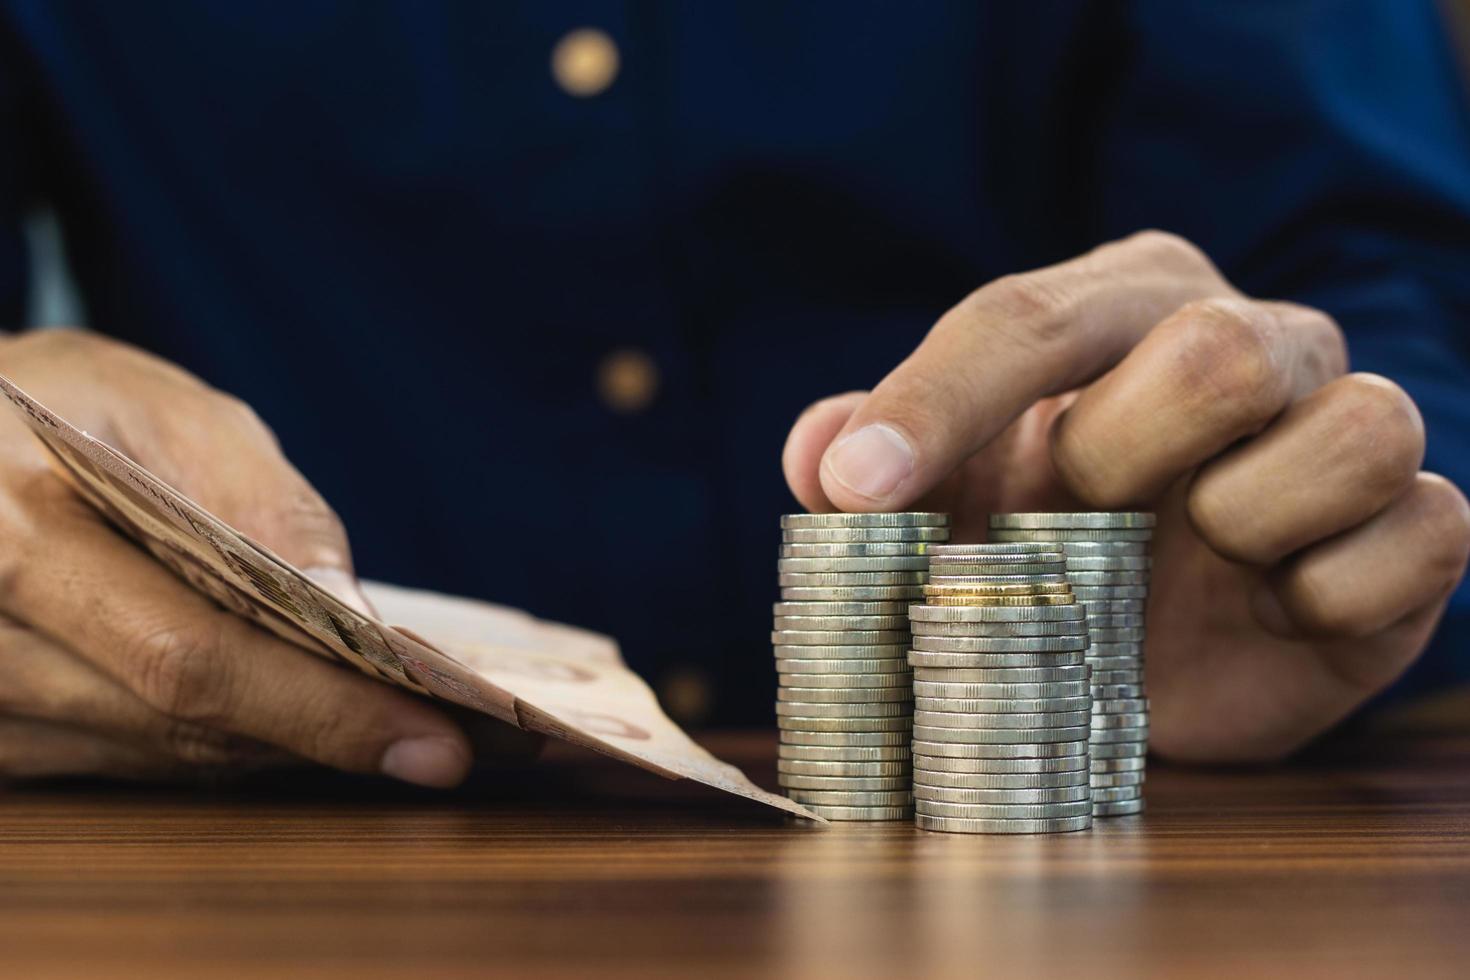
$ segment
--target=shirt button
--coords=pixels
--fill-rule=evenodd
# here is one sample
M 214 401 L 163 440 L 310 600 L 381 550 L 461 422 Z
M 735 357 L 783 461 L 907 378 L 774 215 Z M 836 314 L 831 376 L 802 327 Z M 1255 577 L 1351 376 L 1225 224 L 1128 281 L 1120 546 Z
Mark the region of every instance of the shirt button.
M 598 366 L 596 382 L 599 395 L 606 406 L 616 412 L 627 414 L 639 412 L 647 408 L 656 396 L 660 382 L 659 370 L 652 358 L 644 352 L 636 349 L 620 349 L 607 354 Z
M 568 94 L 578 97 L 588 97 L 600 94 L 612 84 L 619 72 L 620 60 L 618 48 L 606 33 L 595 28 L 579 28 L 569 32 L 558 41 L 552 52 L 551 69 L 556 82 Z

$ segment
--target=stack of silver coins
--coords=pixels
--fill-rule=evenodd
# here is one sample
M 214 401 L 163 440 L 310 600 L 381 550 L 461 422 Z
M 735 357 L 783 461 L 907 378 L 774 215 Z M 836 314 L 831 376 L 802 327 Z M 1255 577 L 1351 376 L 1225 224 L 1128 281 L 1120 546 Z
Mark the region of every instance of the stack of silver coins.
M 775 604 L 773 640 L 779 684 L 776 709 L 780 738 L 777 779 L 789 797 L 830 820 L 907 820 L 913 815 L 910 746 L 913 706 L 912 675 L 905 658 L 910 639 L 908 605 L 923 596 L 929 546 L 949 539 L 949 515 L 933 513 L 848 514 L 790 514 L 781 518 L 783 538 L 778 565 L 782 601 Z
M 915 696 L 913 766 L 916 826 L 928 830 L 968 833 L 1037 833 L 1084 830 L 1092 824 L 1088 748 L 1091 701 L 1085 656 L 1088 640 L 1084 607 L 1076 601 L 1067 580 L 1065 555 L 1044 545 L 939 545 L 930 550 L 930 578 L 923 603 L 910 607 Z
M 1150 513 L 1010 513 L 990 516 L 990 536 L 994 541 L 1036 543 L 1065 552 L 1068 579 L 1079 602 L 1086 606 L 1090 643 L 1087 660 L 1092 669 L 1091 763 L 1094 817 L 1136 814 L 1142 811 L 1149 721 L 1144 676 L 1145 613 L 1151 561 L 1147 552 L 1156 518 Z

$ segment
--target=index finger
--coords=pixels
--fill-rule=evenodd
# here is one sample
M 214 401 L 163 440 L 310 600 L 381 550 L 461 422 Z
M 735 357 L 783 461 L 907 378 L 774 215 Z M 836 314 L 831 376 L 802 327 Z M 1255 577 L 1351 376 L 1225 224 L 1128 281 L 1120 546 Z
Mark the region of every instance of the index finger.
M 1155 324 L 1186 303 L 1205 298 L 1238 295 L 1203 254 L 1179 237 L 1159 232 L 1143 232 L 1064 263 L 1000 279 L 976 291 L 943 316 L 913 353 L 885 378 L 851 416 L 823 455 L 818 472 L 825 496 L 840 510 L 898 510 L 921 496 L 1038 400 L 1087 383 L 1117 363 Z

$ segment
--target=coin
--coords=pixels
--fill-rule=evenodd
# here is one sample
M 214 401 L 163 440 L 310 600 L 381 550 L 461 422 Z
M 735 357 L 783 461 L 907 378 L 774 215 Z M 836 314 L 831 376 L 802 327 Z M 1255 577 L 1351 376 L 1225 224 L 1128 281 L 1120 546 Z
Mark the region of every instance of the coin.
M 998 564 L 1065 561 L 1066 555 L 1060 548 L 1048 548 L 1044 545 L 1003 543 L 955 543 L 951 542 L 936 546 L 932 553 L 936 560 Z
M 923 598 L 922 587 L 915 585 L 879 586 L 783 587 L 780 591 L 781 599 L 792 602 L 832 601 L 851 602 L 861 602 L 895 600 L 918 600 Z
M 916 693 L 914 700 L 915 710 L 982 715 L 1028 713 L 1089 712 L 1092 705 L 1090 696 L 1058 697 L 1026 699 L 1018 698 L 967 699 L 929 696 L 920 696 Z
M 951 589 L 970 589 L 983 587 L 924 586 L 925 603 L 931 606 L 950 607 L 1049 607 L 1075 605 L 1077 600 L 1070 594 L 989 595 Z
M 776 660 L 827 660 L 862 659 L 866 660 L 883 659 L 905 656 L 912 643 L 912 639 L 906 643 L 845 645 L 833 646 L 780 645 L 773 648 Z
M 1027 743 L 989 743 L 936 741 L 928 740 L 915 733 L 912 748 L 916 759 L 921 755 L 944 758 L 991 760 L 1041 760 L 1066 758 L 1088 760 L 1088 746 L 1085 741 L 1075 738 L 1059 741 L 1042 741 Z
M 813 813 L 832 821 L 870 821 L 907 820 L 913 815 L 911 807 L 879 807 L 833 806 L 810 804 L 806 808 Z
M 1098 787 L 1091 790 L 1091 796 L 1094 802 L 1104 804 L 1136 800 L 1142 798 L 1142 789 L 1140 785 L 1109 788 Z
M 910 650 L 906 662 L 913 668 L 1002 669 L 1015 668 L 1057 668 L 1071 666 L 1082 666 L 1086 663 L 1083 651 L 1016 653 L 960 653 Z
M 1125 728 L 1093 728 L 1091 733 L 1090 740 L 1092 744 L 1097 745 L 1110 743 L 1143 742 L 1148 738 L 1148 725 Z M 1110 716 L 1098 716 L 1105 718 Z
M 773 616 L 781 617 L 815 616 L 819 617 L 880 616 L 901 616 L 907 619 L 909 603 L 904 601 L 877 601 L 873 602 L 777 602 L 773 604 Z
M 829 704 L 875 702 L 906 702 L 912 700 L 913 694 L 911 685 L 883 687 L 780 687 L 777 694 L 778 701 Z M 899 675 L 879 675 L 886 678 Z
M 1141 669 L 1143 661 L 1141 655 L 1121 657 L 1108 657 L 1094 656 L 1090 650 L 1086 658 L 1087 662 L 1096 671 L 1107 671 L 1129 669 Z
M 1146 774 L 1143 770 L 1108 773 L 1092 773 L 1090 777 L 1091 786 L 1098 788 L 1113 788 L 1129 786 L 1141 786 L 1145 780 Z
M 1141 685 L 1144 681 L 1142 669 L 1129 669 L 1125 670 L 1093 670 L 1092 679 L 1094 683 L 1105 685 L 1118 684 Z
M 777 766 L 778 772 L 794 773 L 819 776 L 854 776 L 858 777 L 907 776 L 912 772 L 910 761 L 899 761 L 839 762 L 787 759 L 778 759 Z
M 819 646 L 877 644 L 886 645 L 907 643 L 911 635 L 906 631 L 814 631 L 774 630 L 771 634 L 771 640 L 774 645 L 794 646 L 821 645 Z
M 876 777 L 841 777 L 777 772 L 777 783 L 785 788 L 819 790 L 828 790 L 874 792 L 911 792 L 911 780 L 909 775 Z
M 994 529 L 1060 529 L 1091 528 L 1100 529 L 1153 528 L 1157 522 L 1154 513 L 1141 512 L 1016 512 L 991 514 L 989 518 L 989 526 Z
M 1068 581 L 1074 586 L 1141 586 L 1149 583 L 1149 573 L 1145 571 L 1074 571 L 1069 568 L 1067 575 Z
M 832 528 L 814 528 L 789 529 L 782 532 L 783 543 L 859 543 L 882 542 L 946 542 L 950 533 L 948 527 L 901 527 Z
M 1064 575 L 1056 582 L 1038 582 L 1034 576 L 1028 576 L 1024 582 L 1004 583 L 990 583 L 983 580 L 988 577 L 962 575 L 946 577 L 945 581 L 939 582 L 931 578 L 930 583 L 925 589 L 927 595 L 1019 596 L 1068 595 L 1071 590 Z
M 852 674 L 903 673 L 909 671 L 910 667 L 904 659 L 896 658 L 863 659 L 858 658 L 843 658 L 839 659 L 777 659 L 775 668 L 779 674 Z M 793 686 L 816 686 L 792 681 Z
M 860 691 L 873 693 L 871 700 L 885 700 L 892 696 L 902 697 L 911 695 L 912 672 L 873 674 L 791 674 L 781 678 L 783 684 L 793 685 L 786 689 L 846 691 L 858 697 Z M 898 696 L 887 693 L 894 690 L 901 692 Z
M 916 637 L 925 636 L 960 637 L 991 639 L 1019 636 L 1064 637 L 1077 638 L 1089 643 L 1085 620 L 1015 623 L 972 621 L 942 621 L 910 620 L 911 634 Z
M 1085 725 L 1077 726 L 1015 729 L 1009 728 L 986 729 L 957 727 L 943 727 L 915 722 L 913 732 L 915 741 L 925 741 L 970 744 L 1037 744 L 1052 741 L 1060 742 L 1086 740 L 1090 729 Z
M 916 604 L 911 606 L 909 612 L 911 622 L 992 622 L 1001 623 L 1024 622 L 1085 622 L 1086 611 L 1082 605 L 1074 603 L 1060 606 L 1014 607 L 970 606 L 942 607 L 931 604 Z
M 1141 644 L 1144 639 L 1145 631 L 1140 627 L 1124 628 L 1094 627 L 1089 620 L 1089 635 L 1093 644 L 1106 644 L 1126 642 Z
M 779 729 L 821 732 L 905 732 L 911 723 L 911 714 L 895 717 L 834 717 L 803 715 L 778 714 L 776 720 Z
M 1094 763 L 1100 760 L 1107 760 L 1125 758 L 1144 758 L 1147 753 L 1147 740 L 1140 740 L 1135 742 L 1119 743 L 1092 743 L 1089 747 L 1089 754 Z
M 928 553 L 929 543 L 920 541 L 900 542 L 860 541 L 856 542 L 784 543 L 779 547 L 779 558 L 832 558 L 855 557 L 886 558 L 924 556 Z
M 871 792 L 853 792 L 793 789 L 788 790 L 786 795 L 791 799 L 804 805 L 835 805 L 859 807 L 889 807 L 894 806 L 905 807 L 912 806 L 912 793 L 901 791 Z
M 1092 802 L 1086 800 L 1069 802 L 1034 804 L 969 804 L 920 799 L 916 796 L 914 803 L 915 812 L 931 816 L 942 816 L 975 819 L 1048 819 L 1091 815 Z
M 966 585 L 989 586 L 1033 587 L 1038 591 L 1066 592 L 1069 582 L 1064 568 L 1054 572 L 1020 574 L 1010 574 L 987 572 L 977 572 L 966 569 L 951 571 L 961 566 L 939 566 L 931 565 L 929 569 L 929 583 L 939 585 Z
M 1145 712 L 1105 714 L 1093 713 L 1091 723 L 1094 731 L 1137 728 L 1147 728 L 1149 715 Z
M 1091 774 L 1085 769 L 1050 772 L 961 772 L 925 769 L 915 766 L 913 776 L 915 786 L 979 789 L 1028 789 L 1073 787 L 1090 785 Z
M 1084 665 L 1024 668 L 973 668 L 969 669 L 915 668 L 913 676 L 915 683 L 922 681 L 936 681 L 944 683 L 1028 683 L 1086 682 L 1089 677 L 1089 668 Z
M 1027 820 L 1023 819 L 986 820 L 948 818 L 916 813 L 913 820 L 917 829 L 936 832 L 984 834 L 1025 834 L 1071 832 L 1088 829 L 1091 825 L 1091 815 L 1071 818 Z
M 1094 803 L 1093 816 L 1098 817 L 1104 817 L 1140 814 L 1144 809 L 1144 803 L 1142 799 L 1133 800 L 1113 803 Z
M 1108 600 L 1092 599 L 1085 603 L 1089 620 L 1094 616 L 1105 616 L 1125 614 L 1143 615 L 1145 608 L 1145 601 L 1141 599 L 1116 599 Z
M 857 631 L 908 631 L 908 618 L 906 612 L 901 614 L 858 616 L 825 615 L 811 616 L 775 616 L 773 625 L 776 630 Z
M 993 732 L 1004 730 L 1030 730 L 1044 728 L 1058 728 L 1088 725 L 1090 718 L 1094 725 L 1099 719 L 1113 716 L 1099 716 L 1093 719 L 1086 709 L 1078 711 L 999 713 L 981 714 L 962 712 L 943 712 L 916 708 L 913 712 L 914 726 L 929 726 L 950 729 L 969 729 Z
M 1151 569 L 1152 559 L 1143 554 L 1129 554 L 1116 556 L 1092 555 L 1084 555 L 1066 556 L 1065 562 L 1068 572 L 1103 571 L 1125 570 L 1130 571 L 1147 571 Z
M 921 584 L 927 580 L 927 573 L 923 571 L 885 571 L 881 572 L 813 572 L 809 573 L 783 572 L 778 573 L 778 584 L 783 587 L 849 587 L 914 585 Z
M 1095 774 L 1104 774 L 1143 771 L 1147 762 L 1143 756 L 1136 756 L 1131 758 L 1095 759 L 1090 760 L 1090 771 Z
M 858 762 L 865 761 L 906 761 L 911 759 L 911 750 L 907 744 L 899 746 L 818 746 L 793 745 L 783 743 L 778 746 L 778 758 L 816 761 Z
M 1006 806 L 1022 804 L 1036 805 L 1092 802 L 1092 788 L 1087 784 L 1065 787 L 1034 788 L 1024 789 L 973 789 L 924 785 L 916 782 L 912 791 L 913 800 L 916 807 L 922 802 L 936 802 L 971 805 Z
M 1139 698 L 1143 696 L 1144 690 L 1143 686 L 1139 684 L 1111 684 L 1103 685 L 1093 684 L 1089 690 L 1095 702 L 1114 699 L 1122 699 Z
M 1099 639 L 1096 635 L 1096 631 L 1089 630 L 1091 648 L 1094 656 L 1105 657 L 1135 657 L 1142 656 L 1144 652 L 1144 646 L 1143 641 Z
M 932 778 L 938 775 L 1065 775 L 1071 778 L 1085 778 L 1088 773 L 1088 756 L 1084 754 L 1051 758 L 977 758 L 941 756 L 915 752 L 911 758 L 915 771 L 922 769 Z
M 993 528 L 989 535 L 995 542 L 1034 542 L 1052 545 L 1076 541 L 1127 541 L 1148 542 L 1152 536 L 1152 531 L 1145 529 L 1108 529 L 1086 528 L 1044 529 L 1008 529 Z
M 1142 614 L 1134 613 L 1121 613 L 1117 614 L 1103 613 L 1094 613 L 1093 606 L 1089 604 L 1087 620 L 1090 629 L 1142 628 L 1145 624 L 1145 618 Z
M 913 635 L 910 640 L 912 649 L 931 652 L 975 653 L 1058 653 L 1085 651 L 1089 643 L 1085 634 L 1035 637 L 932 635 L 925 633 Z M 947 626 L 952 624 L 929 624 Z
M 790 573 L 836 573 L 890 571 L 926 571 L 928 567 L 928 557 L 920 555 L 905 557 L 832 557 L 778 558 L 778 571 Z
M 1115 698 L 1103 700 L 1094 700 L 1092 708 L 1094 714 L 1115 714 L 1145 712 L 1150 708 L 1147 699 L 1141 698 Z
M 982 576 L 990 578 L 1011 579 L 1019 580 L 1023 578 L 1037 577 L 1044 581 L 1051 581 L 1054 577 L 1065 577 L 1068 570 L 1065 561 L 998 564 L 990 562 L 968 562 L 956 557 L 939 559 L 929 557 L 928 568 L 931 576 Z
M 1145 599 L 1148 593 L 1147 587 L 1140 585 L 1108 586 L 1087 586 L 1077 585 L 1072 590 L 1078 602 L 1085 602 L 1102 599 Z M 892 573 L 896 574 L 908 574 L 906 573 Z
M 866 748 L 871 747 L 909 747 L 911 736 L 910 731 L 846 733 L 798 731 L 784 730 L 779 733 L 781 744 L 818 747 Z
M 811 528 L 896 527 L 947 527 L 952 523 L 948 513 L 926 512 L 877 512 L 873 513 L 834 513 L 781 515 L 780 525 L 783 530 Z
M 916 697 L 958 699 L 1011 699 L 1032 698 L 1043 699 L 1089 697 L 1089 687 L 1085 681 L 1046 684 L 968 683 L 917 681 L 912 684 L 912 695 Z
M 820 703 L 797 702 L 778 700 L 775 705 L 775 712 L 778 718 L 791 717 L 837 719 L 893 719 L 907 717 L 913 713 L 912 701 L 896 701 L 841 703 L 824 702 Z

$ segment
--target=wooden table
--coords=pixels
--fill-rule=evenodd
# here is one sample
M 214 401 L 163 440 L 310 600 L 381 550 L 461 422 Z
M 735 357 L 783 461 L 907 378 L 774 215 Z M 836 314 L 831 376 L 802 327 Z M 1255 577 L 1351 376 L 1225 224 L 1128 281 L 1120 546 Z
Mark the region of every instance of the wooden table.
M 845 825 L 824 832 L 786 823 L 761 808 L 566 750 L 534 772 L 493 776 L 454 796 L 421 794 L 345 778 L 323 776 L 214 794 L 75 786 L 0 792 L 0 977 L 479 976 L 977 976 L 1464 977 L 1470 974 L 1470 733 L 1342 742 L 1290 767 L 1249 771 L 1154 770 L 1146 816 L 1101 822 L 1091 833 L 1037 837 L 968 837 L 921 833 L 903 824 Z M 712 748 L 773 786 L 774 736 L 755 732 L 709 739 Z

